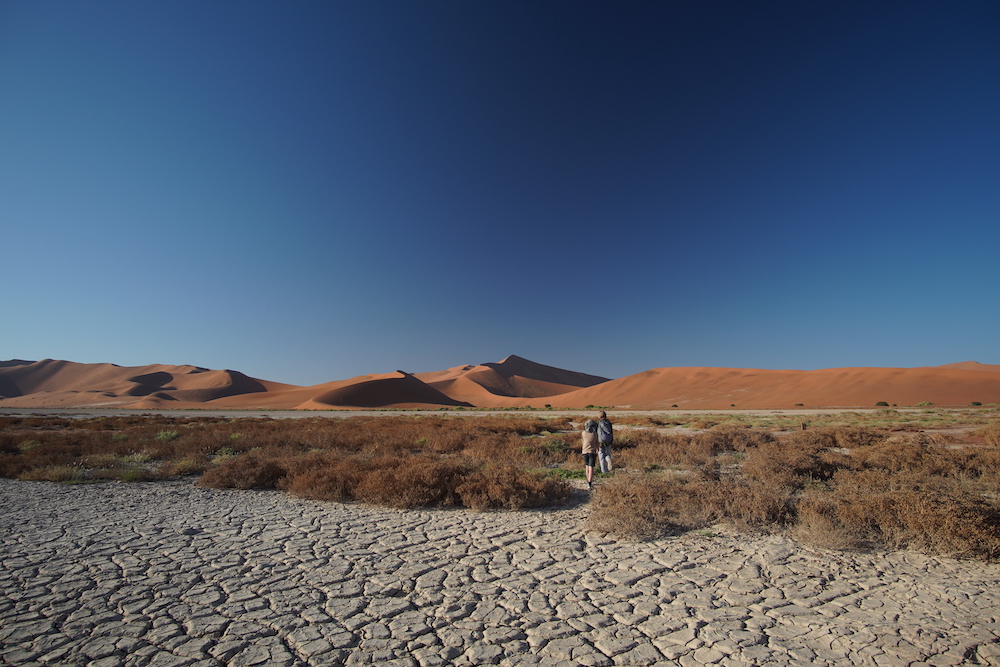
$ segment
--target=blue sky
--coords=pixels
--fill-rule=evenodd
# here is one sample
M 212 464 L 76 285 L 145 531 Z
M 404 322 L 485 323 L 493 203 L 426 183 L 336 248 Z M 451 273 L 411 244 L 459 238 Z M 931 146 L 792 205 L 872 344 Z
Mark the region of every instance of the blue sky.
M 294 384 L 313 384 L 371 372 L 426 371 L 520 355 L 542 363 L 614 378 L 665 365 L 812 369 L 845 366 L 923 366 L 970 360 L 1000 364 L 1000 5 L 995 2 L 441 2 L 0 2 L 0 285 L 0 359 L 58 358 L 81 362 L 196 364 Z

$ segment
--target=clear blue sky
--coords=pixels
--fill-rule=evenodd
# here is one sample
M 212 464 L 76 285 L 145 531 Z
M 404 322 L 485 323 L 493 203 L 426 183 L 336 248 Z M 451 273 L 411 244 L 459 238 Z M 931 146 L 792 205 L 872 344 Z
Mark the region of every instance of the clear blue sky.
M 294 384 L 314 384 L 370 372 L 427 371 L 520 355 L 542 363 L 616 378 L 663 365 L 813 369 L 843 366 L 923 366 L 970 360 L 1000 364 L 1000 3 L 990 1 L 588 2 L 361 1 L 351 2 L 21 2 L 0 0 L 0 358 L 56 358 L 82 362 L 196 364 Z

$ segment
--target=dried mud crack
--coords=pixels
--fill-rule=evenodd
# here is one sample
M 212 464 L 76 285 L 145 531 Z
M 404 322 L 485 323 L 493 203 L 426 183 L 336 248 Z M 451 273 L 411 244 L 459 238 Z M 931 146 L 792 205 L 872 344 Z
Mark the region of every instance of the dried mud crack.
M 280 493 L 201 489 L 190 481 L 66 486 L 0 479 L 0 662 L 12 665 L 172 666 L 177 665 L 731 665 L 921 665 L 1000 664 L 1000 566 L 908 553 L 880 554 L 817 552 L 778 537 L 747 537 L 722 531 L 711 537 L 691 533 L 644 543 L 619 542 L 581 532 L 589 505 L 578 502 L 562 509 L 497 514 L 466 511 L 401 511 L 295 499 Z

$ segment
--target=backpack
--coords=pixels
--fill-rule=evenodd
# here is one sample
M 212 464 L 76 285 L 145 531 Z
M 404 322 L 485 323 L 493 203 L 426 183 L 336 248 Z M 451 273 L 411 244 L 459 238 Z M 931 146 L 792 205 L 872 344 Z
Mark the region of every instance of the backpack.
M 603 419 L 598 422 L 599 443 L 604 444 L 611 444 L 613 441 L 613 434 L 611 422 L 605 419 Z

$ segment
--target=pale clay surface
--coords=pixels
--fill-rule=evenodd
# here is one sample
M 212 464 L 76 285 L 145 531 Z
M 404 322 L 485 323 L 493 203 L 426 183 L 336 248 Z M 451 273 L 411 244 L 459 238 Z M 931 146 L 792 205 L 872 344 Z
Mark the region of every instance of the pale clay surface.
M 842 554 L 809 550 L 783 538 L 690 534 L 643 543 L 625 543 L 582 532 L 589 506 L 582 502 L 565 509 L 511 513 L 456 511 L 399 511 L 295 499 L 278 492 L 198 489 L 191 481 L 70 486 L 0 479 L 0 663 L 11 665 L 175 666 L 180 665 L 763 665 L 1000 665 L 1000 566 L 912 554 Z

